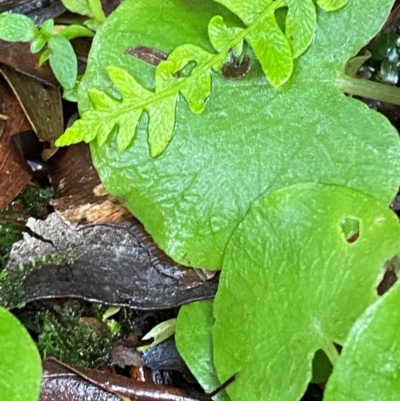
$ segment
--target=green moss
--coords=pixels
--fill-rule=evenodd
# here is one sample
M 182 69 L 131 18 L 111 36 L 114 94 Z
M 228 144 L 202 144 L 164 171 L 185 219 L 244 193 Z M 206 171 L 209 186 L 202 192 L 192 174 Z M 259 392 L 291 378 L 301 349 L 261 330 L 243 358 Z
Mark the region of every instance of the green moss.
M 43 358 L 53 356 L 67 363 L 96 368 L 103 366 L 107 363 L 111 350 L 118 340 L 129 332 L 129 326 L 127 316 L 128 311 L 123 309 L 118 314 L 121 322 L 114 320 L 105 323 L 101 322 L 99 310 L 105 311 L 108 306 L 101 306 L 94 304 L 88 311 L 79 300 L 71 300 L 62 306 L 55 305 L 53 309 L 44 313 L 43 318 L 41 332 L 38 338 L 38 346 Z M 90 325 L 81 317 L 86 314 L 95 315 L 97 319 L 91 321 L 95 323 Z

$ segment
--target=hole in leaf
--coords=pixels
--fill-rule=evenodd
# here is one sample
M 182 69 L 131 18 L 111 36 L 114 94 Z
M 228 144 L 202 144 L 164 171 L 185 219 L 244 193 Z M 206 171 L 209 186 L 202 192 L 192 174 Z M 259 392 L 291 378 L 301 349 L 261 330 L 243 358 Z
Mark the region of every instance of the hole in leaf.
M 340 223 L 342 231 L 344 237 L 348 243 L 354 243 L 359 238 L 360 224 L 359 220 L 353 218 L 347 217 L 343 219 L 342 219 Z
M 398 256 L 395 257 L 386 262 L 384 267 L 385 271 L 382 279 L 377 288 L 378 295 L 382 295 L 388 291 L 394 284 L 397 280 L 397 276 L 400 269 L 400 261 Z

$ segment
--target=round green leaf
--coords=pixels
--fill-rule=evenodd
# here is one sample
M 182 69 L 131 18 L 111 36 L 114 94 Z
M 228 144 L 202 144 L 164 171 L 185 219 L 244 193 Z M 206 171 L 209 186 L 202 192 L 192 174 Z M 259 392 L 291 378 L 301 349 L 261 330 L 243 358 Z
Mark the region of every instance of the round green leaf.
M 285 188 L 255 202 L 231 237 L 226 250 L 218 292 L 214 304 L 215 323 L 213 332 L 214 350 L 214 362 L 221 382 L 239 372 L 237 379 L 226 389 L 232 401 L 299 401 L 311 378 L 313 356 L 318 349 L 333 350 L 333 343 L 342 344 L 355 320 L 377 297 L 376 288 L 383 274 L 386 261 L 400 252 L 400 226 L 394 213 L 368 196 L 343 187 L 314 184 L 305 184 Z M 355 241 L 349 242 L 342 222 L 349 218 L 359 221 L 359 236 Z
M 38 35 L 39 31 L 32 20 L 28 17 L 24 15 L 20 14 L 8 14 L 4 13 L 0 15 L 0 39 L 13 42 L 21 41 L 24 42 L 28 42 L 34 39 L 36 35 Z
M 0 395 L 2 400 L 23 401 L 36 401 L 39 397 L 41 377 L 42 372 L 40 355 L 32 339 L 22 324 L 8 311 L 0 306 Z
M 353 326 L 343 348 L 342 353 L 336 364 L 325 393 L 324 401 L 382 401 L 398 401 L 400 392 L 400 330 L 400 286 L 398 282 L 391 290 L 369 307 Z
M 49 59 L 50 65 L 57 79 L 65 89 L 71 89 L 74 87 L 77 77 L 77 59 L 71 43 L 62 35 L 56 35 L 49 38 L 48 43 L 48 47 L 50 51 Z
M 175 133 L 167 149 L 158 158 L 151 158 L 148 143 L 146 117 L 141 120 L 136 138 L 124 152 L 119 152 L 115 136 L 111 135 L 102 148 L 92 143 L 92 154 L 95 165 L 108 191 L 122 200 L 152 235 L 161 248 L 181 264 L 219 269 L 227 241 L 251 202 L 263 194 L 296 183 L 314 181 L 348 186 L 389 204 L 398 190 L 400 171 L 400 149 L 398 135 L 388 121 L 356 100 L 345 97 L 335 85 L 335 81 L 342 72 L 345 61 L 375 33 L 383 21 L 375 16 L 387 13 L 389 5 L 370 0 L 361 8 L 355 0 L 336 13 L 321 12 L 316 37 L 311 47 L 299 60 L 294 76 L 288 84 L 276 91 L 268 85 L 258 64 L 253 62 L 250 73 L 243 79 L 237 82 L 212 75 L 212 93 L 202 115 L 193 115 L 182 96 L 177 101 Z M 154 67 L 136 58 L 120 56 L 130 47 L 144 45 L 168 52 L 177 46 L 189 42 L 209 50 L 207 35 L 208 20 L 217 12 L 206 2 L 195 1 L 189 10 L 185 2 L 167 1 L 162 3 L 127 0 L 111 15 L 95 38 L 87 70 L 80 89 L 80 106 L 83 111 L 91 107 L 85 91 L 94 86 L 115 95 L 105 69 L 111 65 L 124 67 L 143 87 L 154 88 Z M 338 42 L 345 35 L 348 48 Z M 153 16 L 162 15 L 162 20 Z

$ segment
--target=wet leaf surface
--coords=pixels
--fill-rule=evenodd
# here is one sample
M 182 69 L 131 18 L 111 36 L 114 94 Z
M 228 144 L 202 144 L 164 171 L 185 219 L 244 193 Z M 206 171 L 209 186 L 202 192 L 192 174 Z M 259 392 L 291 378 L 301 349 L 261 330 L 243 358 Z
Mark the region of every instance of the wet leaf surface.
M 143 309 L 164 309 L 174 307 L 195 300 L 210 298 L 215 294 L 218 279 L 201 270 L 189 269 L 175 264 L 160 251 L 139 223 L 132 223 L 128 228 L 109 225 L 95 225 L 72 228 L 68 227 L 56 214 L 51 214 L 45 221 L 29 219 L 27 224 L 34 236 L 25 233 L 23 240 L 14 244 L 11 253 L 10 260 L 5 270 L 10 280 L 15 280 L 24 276 L 21 290 L 22 299 L 7 300 L 13 305 L 38 299 L 62 297 L 78 297 L 88 300 Z

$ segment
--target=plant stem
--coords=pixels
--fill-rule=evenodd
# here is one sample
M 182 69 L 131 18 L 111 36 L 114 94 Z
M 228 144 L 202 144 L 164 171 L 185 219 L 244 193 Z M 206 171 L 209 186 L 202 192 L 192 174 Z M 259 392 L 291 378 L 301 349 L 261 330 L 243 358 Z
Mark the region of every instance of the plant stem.
M 335 366 L 336 362 L 339 357 L 339 353 L 335 346 L 332 342 L 327 342 L 323 348 L 322 348 L 325 353 L 333 366 Z
M 384 84 L 363 79 L 359 79 L 350 77 L 346 75 L 342 75 L 340 78 L 335 81 L 337 87 L 338 87 L 344 92 L 349 94 L 373 99 L 375 100 L 388 102 L 393 104 L 400 105 L 400 88 Z

